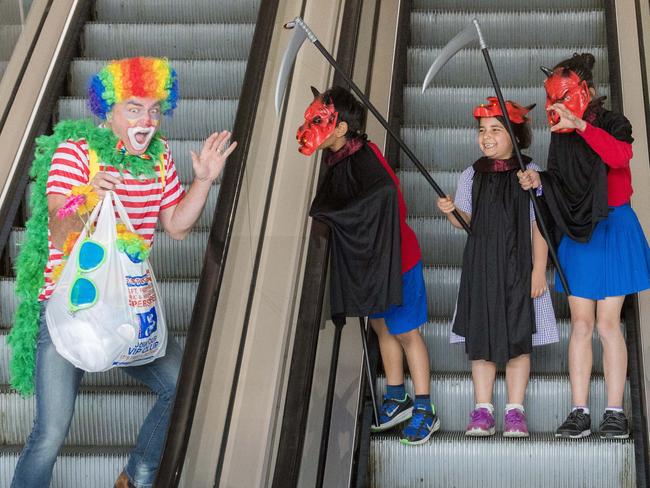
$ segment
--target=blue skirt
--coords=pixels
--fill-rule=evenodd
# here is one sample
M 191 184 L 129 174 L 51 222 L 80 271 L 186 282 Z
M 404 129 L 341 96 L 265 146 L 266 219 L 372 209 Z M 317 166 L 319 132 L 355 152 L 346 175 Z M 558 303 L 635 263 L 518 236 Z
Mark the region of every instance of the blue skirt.
M 650 248 L 637 217 L 630 205 L 626 204 L 616 207 L 610 207 L 610 212 L 607 218 L 596 225 L 590 241 L 586 243 L 580 243 L 564 236 L 558 249 L 558 258 L 564 271 L 573 296 L 596 300 L 635 293 L 650 288 Z M 556 271 L 555 282 L 556 291 L 565 292 Z
M 414 267 L 402 275 L 403 286 L 402 297 L 402 305 L 392 305 L 387 311 L 371 315 L 369 318 L 373 319 L 378 318 L 384 318 L 385 322 L 390 333 L 394 335 L 408 332 L 418 327 L 427 321 L 427 298 L 423 272 L 422 262 L 420 260 Z

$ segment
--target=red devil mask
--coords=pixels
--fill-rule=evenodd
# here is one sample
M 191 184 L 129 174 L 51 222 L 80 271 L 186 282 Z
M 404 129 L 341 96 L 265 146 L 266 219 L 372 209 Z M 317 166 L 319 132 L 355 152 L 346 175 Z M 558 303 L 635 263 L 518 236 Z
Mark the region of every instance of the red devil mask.
M 547 68 L 541 67 L 545 74 L 546 73 L 548 77 L 544 84 L 547 96 L 546 100 L 547 116 L 550 126 L 556 125 L 560 121 L 560 117 L 556 111 L 547 109 L 552 105 L 556 103 L 561 103 L 571 112 L 579 118 L 583 118 L 585 112 L 591 100 L 591 96 L 587 82 L 583 80 L 574 72 L 570 71 L 568 76 L 563 76 L 564 68 L 559 68 L 553 71 Z M 566 128 L 556 131 L 561 133 L 565 133 L 575 131 L 571 128 Z
M 496 97 L 487 97 L 488 104 L 482 104 L 476 107 L 473 112 L 473 115 L 476 119 L 499 116 L 503 116 L 503 114 Z M 511 122 L 517 124 L 521 124 L 527 121 L 526 116 L 527 113 L 534 108 L 535 104 L 530 105 L 525 107 L 510 101 L 505 101 L 508 117 Z
M 300 146 L 298 151 L 303 154 L 309 156 L 333 133 L 337 125 L 338 115 L 332 103 L 325 104 L 321 95 L 316 88 L 310 87 L 314 96 L 314 101 L 307 108 L 304 114 L 305 122 L 298 128 L 296 137 Z

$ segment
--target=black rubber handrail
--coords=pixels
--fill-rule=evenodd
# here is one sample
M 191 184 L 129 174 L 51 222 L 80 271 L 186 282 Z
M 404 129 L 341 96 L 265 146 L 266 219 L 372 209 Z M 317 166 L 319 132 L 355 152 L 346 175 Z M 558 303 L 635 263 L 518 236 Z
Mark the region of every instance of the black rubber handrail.
M 278 451 L 272 484 L 272 488 L 289 488 L 298 486 L 309 408 L 318 342 L 322 320 L 323 301 L 327 279 L 329 244 L 329 229 L 319 221 L 312 221 L 295 335 L 279 443 L 281 447 Z M 353 71 L 362 3 L 360 0 L 346 1 L 336 59 L 349 75 Z M 326 166 L 321 158 L 319 169 L 319 184 L 326 170 Z M 342 78 L 335 73 L 333 85 L 344 85 Z
M 260 5 L 232 133 L 232 139 L 239 143 L 225 168 L 204 259 L 193 309 L 177 386 L 176 397 L 160 466 L 154 487 L 178 487 L 185 459 L 208 349 L 214 318 L 222 283 L 230 243 L 233 231 L 237 206 L 244 178 L 244 171 L 252 139 L 256 115 L 270 47 L 279 0 L 263 0 Z

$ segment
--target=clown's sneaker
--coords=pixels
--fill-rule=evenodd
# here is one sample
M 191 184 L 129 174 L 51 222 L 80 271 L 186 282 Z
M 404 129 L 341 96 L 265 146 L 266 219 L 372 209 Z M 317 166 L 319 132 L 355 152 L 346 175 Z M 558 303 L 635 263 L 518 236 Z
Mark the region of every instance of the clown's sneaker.
M 407 393 L 402 400 L 391 398 L 384 396 L 384 400 L 379 412 L 380 426 L 372 425 L 371 428 L 371 432 L 381 432 L 389 429 L 398 424 L 411 418 L 413 410 L 413 402 L 409 395 Z
M 493 416 L 489 409 L 484 407 L 474 409 L 470 414 L 471 420 L 466 429 L 466 435 L 480 437 L 491 436 L 495 434 L 495 421 Z
M 409 423 L 403 428 L 400 443 L 407 445 L 418 445 L 427 442 L 431 435 L 440 428 L 440 421 L 435 412 L 435 408 L 432 404 L 430 409 L 423 407 L 415 407 Z
M 526 416 L 524 412 L 517 408 L 512 408 L 505 412 L 504 421 L 504 428 L 503 437 L 529 437 L 529 434 L 526 420 Z

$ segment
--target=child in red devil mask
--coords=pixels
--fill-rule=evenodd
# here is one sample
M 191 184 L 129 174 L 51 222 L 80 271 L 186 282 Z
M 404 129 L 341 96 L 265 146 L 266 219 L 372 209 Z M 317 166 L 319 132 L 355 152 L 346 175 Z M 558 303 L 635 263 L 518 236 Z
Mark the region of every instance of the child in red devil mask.
M 330 301 L 333 320 L 344 321 L 344 317 L 369 317 L 372 328 L 377 333 L 387 382 L 386 392 L 379 416 L 380 425 L 371 427 L 374 432 L 383 431 L 408 420 L 402 431 L 402 442 L 406 444 L 423 444 L 441 425 L 430 399 L 429 383 L 430 377 L 428 352 L 418 327 L 427 322 L 427 304 L 420 250 L 415 234 L 406 222 L 407 211 L 397 178 L 376 145 L 367 140 L 363 131 L 365 110 L 349 91 L 335 86 L 322 94 L 312 88 L 315 99 L 305 112 L 305 121 L 297 133 L 301 153 L 308 155 L 319 149 L 325 150 L 325 161 L 328 167 L 310 209 L 310 215 L 330 227 Z M 416 394 L 412 399 L 405 391 L 403 365 L 405 354 Z
M 569 365 L 572 389 L 573 409 L 555 436 L 576 438 L 589 435 L 591 431 L 588 398 L 592 361 L 592 336 L 595 323 L 602 343 L 607 393 L 607 404 L 599 429 L 602 438 L 625 438 L 629 436 L 628 423 L 622 407 L 627 367 L 627 351 L 620 324 L 620 315 L 625 295 L 650 288 L 650 249 L 636 216 L 629 203 L 632 190 L 629 163 L 632 156 L 632 127 L 623 115 L 603 109 L 602 98 L 595 98 L 592 71 L 595 60 L 591 54 L 583 53 L 562 61 L 552 69 L 542 68 L 546 75 L 547 109 L 552 132 L 547 172 L 527 171 L 519 175 L 523 189 L 543 187 L 544 201 L 562 237 L 558 250 L 558 257 L 567 279 L 572 295 L 568 297 L 572 327 L 569 349 Z M 556 276 L 556 290 L 565 292 Z
M 452 213 L 455 208 L 471 226 L 472 233 L 466 244 L 456 310 L 452 330 L 451 343 L 463 342 L 471 363 L 475 402 L 465 434 L 469 436 L 490 436 L 495 434 L 495 421 L 492 397 L 496 374 L 496 363 L 506 363 L 507 404 L 504 414 L 504 437 L 527 437 L 529 433 L 523 404 L 530 371 L 530 355 L 533 346 L 559 342 L 555 317 L 546 283 L 547 246 L 537 227 L 528 194 L 520 189 L 517 177 L 518 162 L 513 153 L 513 143 L 505 127 L 504 117 L 495 97 L 489 97 L 489 103 L 476 107 L 473 115 L 479 122 L 478 143 L 484 155 L 460 175 L 454 202 L 450 197 L 438 199 L 438 207 L 456 228 L 462 228 Z M 530 147 L 531 129 L 526 115 L 533 106 L 526 107 L 507 101 L 506 106 L 520 149 Z M 529 168 L 537 168 L 527 156 L 522 156 Z

